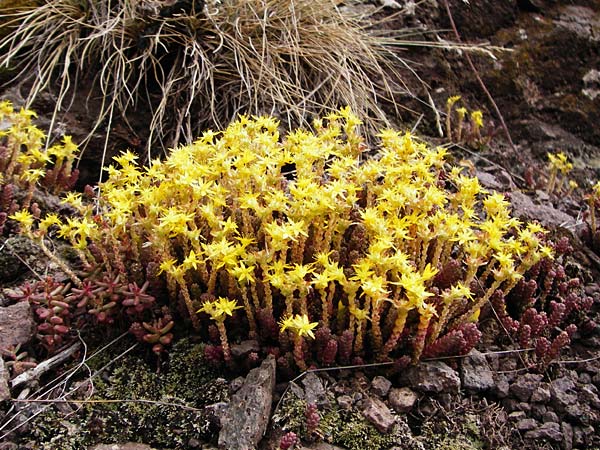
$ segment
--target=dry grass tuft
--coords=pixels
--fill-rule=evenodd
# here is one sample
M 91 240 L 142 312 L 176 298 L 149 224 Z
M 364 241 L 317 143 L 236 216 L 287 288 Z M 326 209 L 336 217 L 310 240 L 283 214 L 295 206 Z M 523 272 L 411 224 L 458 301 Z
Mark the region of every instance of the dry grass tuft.
M 395 69 L 404 63 L 392 51 L 400 42 L 399 31 L 395 36 L 376 34 L 358 20 L 342 13 L 333 0 L 201 0 L 52 0 L 46 0 L 40 6 L 10 12 L 12 32 L 0 40 L 0 65 L 17 68 L 16 82 L 31 83 L 28 99 L 29 104 L 43 91 L 54 89 L 57 94 L 55 117 L 69 108 L 75 85 L 91 81 L 92 94 L 102 97 L 95 130 L 102 124 L 110 129 L 113 118 L 118 115 L 127 120 L 128 114 L 148 108 L 151 112 L 149 148 L 154 141 L 169 146 L 183 140 L 191 141 L 202 129 L 213 127 L 223 128 L 240 113 L 262 113 L 276 115 L 289 125 L 304 125 L 315 114 L 321 115 L 347 104 L 361 117 L 370 118 L 374 129 L 386 123 L 381 106 L 383 97 L 393 103 L 393 96 L 404 89 L 389 84 L 389 80 L 400 79 Z

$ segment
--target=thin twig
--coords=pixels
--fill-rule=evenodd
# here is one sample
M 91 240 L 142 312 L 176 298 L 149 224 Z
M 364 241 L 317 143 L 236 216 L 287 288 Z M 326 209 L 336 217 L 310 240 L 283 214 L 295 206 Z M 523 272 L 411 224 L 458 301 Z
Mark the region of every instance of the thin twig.
M 72 356 L 77 351 L 81 348 L 81 342 L 76 342 L 59 353 L 48 359 L 42 362 L 35 367 L 30 369 L 11 380 L 11 387 L 14 388 L 24 383 L 30 382 L 63 362 Z

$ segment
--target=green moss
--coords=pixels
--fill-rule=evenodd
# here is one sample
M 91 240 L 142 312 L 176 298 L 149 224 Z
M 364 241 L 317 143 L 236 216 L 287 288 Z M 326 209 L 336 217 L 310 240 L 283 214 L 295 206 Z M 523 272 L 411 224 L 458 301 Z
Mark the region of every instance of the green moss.
M 349 411 L 341 409 L 332 397 L 330 401 L 330 406 L 319 410 L 321 420 L 316 434 L 325 442 L 352 450 L 382 450 L 397 447 L 407 450 L 423 448 L 421 444 L 413 439 L 407 426 L 400 421 L 394 427 L 389 434 L 380 433 L 376 428 L 365 419 L 361 412 L 355 409 Z M 312 440 L 314 436 L 308 436 L 305 424 L 306 401 L 292 394 L 288 394 L 282 403 L 280 409 L 274 416 L 273 420 L 285 430 L 294 432 L 304 440 Z
M 207 367 L 202 357 L 202 348 L 185 340 L 175 345 L 164 373 L 158 373 L 138 355 L 124 357 L 108 375 L 94 379 L 94 395 L 89 399 L 99 403 L 86 403 L 76 413 L 66 417 L 52 406 L 34 420 L 30 434 L 21 436 L 20 443 L 35 441 L 35 448 L 48 449 L 85 449 L 97 443 L 106 443 L 132 441 L 142 442 L 162 448 L 188 448 L 191 439 L 210 441 L 216 438 L 212 415 L 201 408 L 206 405 L 227 399 L 227 382 L 216 377 L 215 373 Z M 132 400 L 145 400 L 140 403 Z

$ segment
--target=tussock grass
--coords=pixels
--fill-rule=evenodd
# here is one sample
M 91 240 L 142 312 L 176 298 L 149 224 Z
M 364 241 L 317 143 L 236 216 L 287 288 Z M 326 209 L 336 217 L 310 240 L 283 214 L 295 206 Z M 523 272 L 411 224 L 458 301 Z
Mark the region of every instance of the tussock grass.
M 126 120 L 128 115 L 145 107 L 151 111 L 149 148 L 156 141 L 166 146 L 185 140 L 191 141 L 201 129 L 225 126 L 240 113 L 276 115 L 289 125 L 304 125 L 316 114 L 321 115 L 347 104 L 361 117 L 369 118 L 374 129 L 387 123 L 381 107 L 383 97 L 393 105 L 394 95 L 405 90 L 397 81 L 392 85 L 389 80 L 400 80 L 396 69 L 405 63 L 395 55 L 394 49 L 401 41 L 397 30 L 394 36 L 373 32 L 360 21 L 341 12 L 333 0 L 195 0 L 171 1 L 141 0 L 46 0 L 41 5 L 10 13 L 12 32 L 0 40 L 0 65 L 17 67 L 16 81 L 32 83 L 27 100 L 29 104 L 43 91 L 54 90 L 57 96 L 55 116 L 69 108 L 77 84 L 91 81 L 91 94 L 103 98 L 97 115 L 96 130 L 101 124 L 110 126 L 117 114 Z

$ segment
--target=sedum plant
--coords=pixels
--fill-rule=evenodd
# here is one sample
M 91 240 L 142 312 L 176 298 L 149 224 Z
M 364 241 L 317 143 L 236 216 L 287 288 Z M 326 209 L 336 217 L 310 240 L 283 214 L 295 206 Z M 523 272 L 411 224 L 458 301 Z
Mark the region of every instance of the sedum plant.
M 376 158 L 365 158 L 366 145 L 358 131 L 361 121 L 346 108 L 314 122 L 314 131 L 299 129 L 280 137 L 277 120 L 266 117 L 241 117 L 222 132 L 207 131 L 192 144 L 175 148 L 165 160 L 154 160 L 144 168 L 132 152 L 123 152 L 108 169 L 109 179 L 100 185 L 96 203 L 87 205 L 74 195 L 69 197 L 81 216 L 65 219 L 54 216 L 21 222 L 27 232 L 41 239 L 54 232 L 72 243 L 88 271 L 97 268 L 121 283 L 149 281 L 156 303 L 154 309 L 166 305 L 188 319 L 194 330 L 221 343 L 220 357 L 230 362 L 229 340 L 253 338 L 279 356 L 279 362 L 305 368 L 314 361 L 315 353 L 330 363 L 337 361 L 386 360 L 403 356 L 416 361 L 433 351 L 447 335 L 463 345 L 453 351 L 466 352 L 478 341 L 477 321 L 481 310 L 492 297 L 507 296 L 531 268 L 543 259 L 552 258 L 552 249 L 543 243 L 544 230 L 535 223 L 524 224 L 512 217 L 503 194 L 486 192 L 476 179 L 445 163 L 445 148 L 431 148 L 410 134 L 384 129 L 379 135 L 381 142 Z M 177 319 L 174 330 L 184 325 Z

